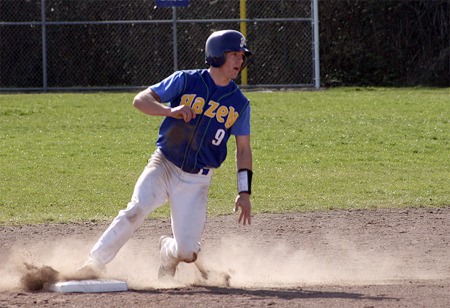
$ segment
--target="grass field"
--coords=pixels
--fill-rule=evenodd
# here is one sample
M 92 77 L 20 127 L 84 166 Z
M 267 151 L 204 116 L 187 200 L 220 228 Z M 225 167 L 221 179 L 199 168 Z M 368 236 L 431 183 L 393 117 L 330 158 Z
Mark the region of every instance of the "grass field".
M 358 208 L 429 206 L 450 206 L 450 142 L 450 89 L 430 89 L 340 88 L 323 91 L 253 92 L 246 93 L 252 102 L 252 141 L 254 160 L 253 213 Z M 48 94 L 0 94 L 0 224 L 13 224 L 55 222 L 70 222 L 84 220 L 110 220 L 129 200 L 135 183 L 152 152 L 162 118 L 148 117 L 132 107 L 131 102 L 135 93 L 52 93 Z M 231 213 L 236 192 L 234 158 L 234 140 L 230 139 L 228 160 L 215 173 L 211 190 L 209 211 L 212 216 Z M 155 211 L 151 217 L 168 217 L 168 206 Z

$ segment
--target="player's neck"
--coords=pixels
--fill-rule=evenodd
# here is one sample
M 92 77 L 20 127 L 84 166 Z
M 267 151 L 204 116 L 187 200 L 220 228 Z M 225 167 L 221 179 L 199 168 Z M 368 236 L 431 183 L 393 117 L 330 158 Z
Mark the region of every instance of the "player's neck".
M 229 84 L 231 80 L 223 74 L 221 70 L 218 68 L 210 67 L 208 70 L 209 73 L 211 77 L 217 86 L 221 86 L 223 87 L 229 85 Z

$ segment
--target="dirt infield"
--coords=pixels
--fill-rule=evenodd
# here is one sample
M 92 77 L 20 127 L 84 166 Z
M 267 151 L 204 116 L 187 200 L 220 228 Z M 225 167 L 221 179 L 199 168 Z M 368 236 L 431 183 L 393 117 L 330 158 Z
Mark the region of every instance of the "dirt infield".
M 240 306 L 253 307 L 423 307 L 450 307 L 450 208 L 391 209 L 272 214 L 261 214 L 253 217 L 253 226 L 239 226 L 235 215 L 209 218 L 202 243 L 205 265 L 212 273 L 209 281 L 202 281 L 194 265 L 181 264 L 173 284 L 165 285 L 157 281 L 158 255 L 157 249 L 159 236 L 170 233 L 170 220 L 147 220 L 106 269 L 110 277 L 127 281 L 131 290 L 127 292 L 88 294 L 79 293 L 65 294 L 44 291 L 26 292 L 20 284 L 24 271 L 24 262 L 39 266 L 47 265 L 62 273 L 70 272 L 83 262 L 89 249 L 109 223 L 57 224 L 14 226 L 0 226 L 0 307 L 57 306 L 94 307 L 134 307 L 138 306 L 155 307 L 236 307 Z M 223 284 L 220 273 L 228 273 L 231 277 L 229 287 Z

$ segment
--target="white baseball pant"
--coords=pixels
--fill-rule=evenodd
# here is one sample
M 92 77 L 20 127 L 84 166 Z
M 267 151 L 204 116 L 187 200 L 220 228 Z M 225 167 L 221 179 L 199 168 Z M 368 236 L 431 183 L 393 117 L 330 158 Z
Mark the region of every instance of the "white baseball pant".
M 212 177 L 212 169 L 207 175 L 186 173 L 165 158 L 159 148 L 153 154 L 135 186 L 132 198 L 126 209 L 120 211 L 118 215 L 99 239 L 90 252 L 90 261 L 105 265 L 112 261 L 122 247 L 132 236 L 134 232 L 141 225 L 148 214 L 169 201 L 171 209 L 171 222 L 173 235 L 172 239 L 164 241 L 164 245 L 161 249 L 161 261 L 163 265 L 171 264 L 182 261 L 187 262 L 194 262 L 200 248 L 200 243 L 206 220 L 206 213 L 209 188 Z

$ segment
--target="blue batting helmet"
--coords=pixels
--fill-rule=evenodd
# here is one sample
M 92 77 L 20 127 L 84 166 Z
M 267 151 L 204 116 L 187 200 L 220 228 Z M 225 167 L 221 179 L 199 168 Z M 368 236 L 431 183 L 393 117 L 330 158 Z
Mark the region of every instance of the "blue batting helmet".
M 253 53 L 248 49 L 245 38 L 240 32 L 233 30 L 223 30 L 221 31 L 213 32 L 208 38 L 206 42 L 205 51 L 205 62 L 211 66 L 216 67 L 222 66 L 225 62 L 225 52 L 242 51 L 245 53 L 244 62 L 242 66 L 242 70 L 247 64 L 247 60 Z

